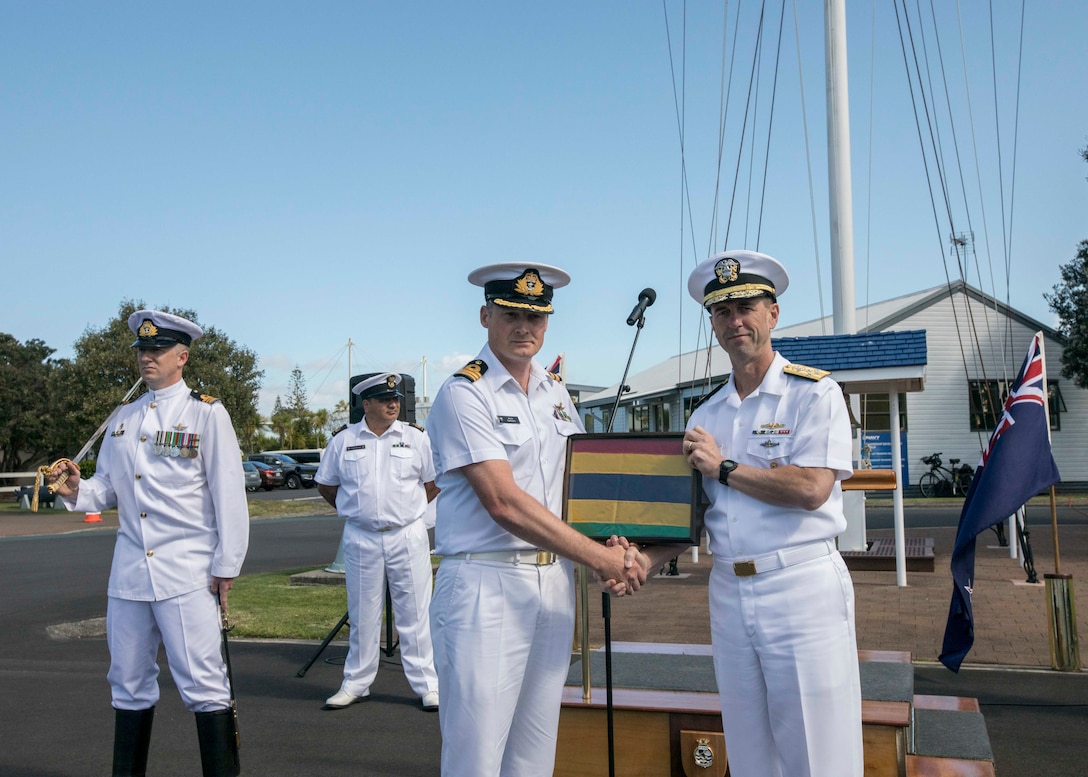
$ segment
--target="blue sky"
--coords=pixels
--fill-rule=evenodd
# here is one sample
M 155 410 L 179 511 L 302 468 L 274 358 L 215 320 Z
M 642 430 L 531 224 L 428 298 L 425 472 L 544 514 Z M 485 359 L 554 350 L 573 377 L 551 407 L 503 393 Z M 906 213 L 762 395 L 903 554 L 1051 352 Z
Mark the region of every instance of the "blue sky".
M 658 291 L 634 356 L 633 371 L 705 343 L 699 309 L 685 294 L 686 275 L 712 248 L 757 248 L 779 257 L 791 272 L 792 286 L 781 301 L 786 326 L 830 313 L 822 6 L 809 0 L 786 6 L 777 86 L 772 75 L 780 6 L 767 6 L 758 90 L 742 133 L 759 6 L 701 3 L 653 2 L 37 3 L 0 1 L 0 176 L 0 332 L 43 340 L 64 357 L 85 327 L 102 327 L 124 299 L 195 309 L 201 319 L 257 353 L 265 373 L 261 410 L 268 412 L 296 364 L 305 374 L 314 407 L 329 407 L 347 395 L 349 337 L 354 373 L 391 369 L 414 374 L 421 392 L 425 356 L 429 394 L 484 343 L 477 313 L 481 295 L 465 278 L 479 264 L 520 260 L 560 265 L 575 279 L 559 293 L 541 361 L 565 352 L 569 382 L 606 385 L 620 380 L 634 333 L 624 321 L 644 286 Z M 954 229 L 976 233 L 969 280 L 1046 324 L 1055 324 L 1043 298 L 1088 232 L 1088 168 L 1077 152 L 1088 144 L 1088 106 L 1083 45 L 1088 13 L 1082 3 L 1034 4 L 1026 16 L 1019 87 L 1020 6 L 996 3 L 993 23 L 980 3 L 939 3 L 939 39 L 926 21 L 927 93 L 940 137 Z M 848 15 L 856 300 L 861 304 L 943 284 L 951 272 L 945 200 L 931 201 L 893 5 L 849 2 Z M 718 198 L 715 204 L 723 50 L 729 70 L 736 35 Z M 689 197 L 682 199 L 680 121 Z M 922 29 L 914 18 L 915 45 L 922 57 Z M 728 217 L 737 169 L 737 201 Z

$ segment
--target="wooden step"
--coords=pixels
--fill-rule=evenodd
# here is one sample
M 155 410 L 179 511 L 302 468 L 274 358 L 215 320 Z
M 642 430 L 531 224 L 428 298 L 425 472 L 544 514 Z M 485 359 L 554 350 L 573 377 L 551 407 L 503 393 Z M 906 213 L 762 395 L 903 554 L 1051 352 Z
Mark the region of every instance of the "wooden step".
M 906 759 L 906 777 L 997 777 L 993 762 L 959 759 L 941 758 L 924 756 L 908 755 Z

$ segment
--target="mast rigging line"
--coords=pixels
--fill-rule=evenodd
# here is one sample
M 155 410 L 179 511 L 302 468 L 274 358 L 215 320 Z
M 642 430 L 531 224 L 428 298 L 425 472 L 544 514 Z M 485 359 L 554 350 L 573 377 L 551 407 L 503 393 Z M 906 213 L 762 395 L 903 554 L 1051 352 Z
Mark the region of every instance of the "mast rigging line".
M 941 220 L 938 215 L 936 186 L 943 203 L 953 247 L 959 279 L 966 287 L 968 274 L 966 250 L 961 254 L 960 248 L 967 245 L 955 239 L 957 233 L 949 191 L 948 178 L 945 174 L 943 148 L 939 129 L 926 92 L 926 82 L 930 93 L 936 93 L 930 74 L 921 9 L 918 7 L 919 33 L 927 78 L 923 79 L 923 73 L 906 0 L 902 0 L 902 17 L 899 2 L 894 5 L 907 78 L 930 196 L 932 212 L 938 238 L 942 243 L 941 255 L 951 302 L 953 286 L 943 248 Z M 1000 192 L 1003 244 L 1005 251 L 1006 279 L 1006 305 L 1010 307 L 1011 225 L 1007 223 L 1005 215 L 1004 175 L 1001 152 L 996 69 L 996 47 L 994 42 L 992 4 L 990 10 L 990 54 L 995 106 L 995 129 L 997 136 L 998 176 L 1001 185 Z M 946 104 L 965 211 L 970 226 L 971 220 L 959 150 L 940 41 L 939 28 L 931 0 L 930 9 L 942 86 L 945 90 Z M 989 385 L 980 337 L 969 295 L 965 293 L 965 306 L 968 334 L 985 386 Z M 964 337 L 959 316 L 953 303 L 952 309 L 965 379 L 970 380 Z M 1007 381 L 1008 375 L 1007 353 L 1011 345 L 1011 322 L 1008 322 L 1003 332 L 999 333 L 1002 372 Z M 978 163 L 978 152 L 968 87 L 968 112 L 971 119 L 971 136 L 975 152 L 976 174 L 979 180 L 980 200 L 985 225 L 985 212 L 981 183 L 981 167 Z M 1020 77 L 1023 49 L 1023 15 L 1022 11 L 1017 71 L 1017 96 L 1014 111 L 1018 127 Z M 925 122 L 929 137 L 929 151 L 933 156 L 935 171 L 931 171 L 920 114 L 919 100 L 925 113 Z M 909 62 L 907 38 L 910 42 L 909 52 L 914 62 L 913 73 Z M 981 271 L 976 261 L 976 272 L 982 285 Z M 965 51 L 963 44 L 961 20 L 960 25 L 961 50 Z M 991 324 L 987 313 L 986 329 L 990 332 Z M 915 96 L 914 85 L 916 78 L 919 95 Z M 967 70 L 964 58 L 965 84 Z M 980 435 L 980 448 L 984 443 Z M 993 298 L 997 300 L 996 289 Z
M 751 144 L 749 152 L 748 204 L 750 209 L 754 187 L 751 177 L 755 170 L 755 116 L 758 112 L 758 89 L 766 4 L 765 0 L 760 7 L 749 76 L 744 115 L 741 124 L 730 203 L 727 214 L 723 249 L 727 245 L 737 203 L 738 185 L 745 149 L 745 143 L 751 125 Z M 681 181 L 680 286 L 684 289 L 684 213 L 690 230 L 693 255 L 696 265 L 699 259 L 695 252 L 695 236 L 689 178 L 687 173 L 685 132 L 686 98 L 686 76 L 682 75 L 681 88 L 677 87 L 676 56 L 673 49 L 667 2 L 663 0 L 662 4 L 681 154 Z M 728 1 L 723 15 L 721 84 L 719 90 L 719 122 L 717 162 L 709 232 L 709 256 L 717 242 L 722 163 L 724 159 L 725 135 L 734 71 L 738 49 L 736 31 L 739 27 L 740 3 L 736 7 L 732 49 L 727 76 L 725 50 L 728 45 Z M 765 149 L 758 197 L 756 250 L 762 226 L 770 155 L 770 147 L 784 24 L 785 0 L 782 0 L 773 74 L 771 104 L 768 114 Z M 699 351 L 705 335 L 707 346 L 707 355 L 704 365 L 702 379 L 704 392 L 710 380 L 712 344 L 706 320 L 701 316 L 695 352 Z M 683 25 L 681 57 L 681 74 L 686 74 L 687 44 L 686 28 L 687 8 L 683 3 Z M 693 359 L 690 383 L 697 383 L 698 359 Z M 683 316 L 681 312 L 679 354 L 685 353 L 683 335 Z M 678 358 L 678 382 L 683 382 L 683 360 Z M 810 199 L 811 195 L 811 171 L 810 167 Z

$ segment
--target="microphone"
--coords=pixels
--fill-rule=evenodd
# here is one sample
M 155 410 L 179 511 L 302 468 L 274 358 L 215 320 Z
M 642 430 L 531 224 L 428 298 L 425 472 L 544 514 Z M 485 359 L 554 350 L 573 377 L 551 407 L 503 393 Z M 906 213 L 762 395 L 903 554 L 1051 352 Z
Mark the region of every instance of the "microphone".
M 634 325 L 643 315 L 646 309 L 654 303 L 656 299 L 656 292 L 651 288 L 645 288 L 640 292 L 638 304 L 634 308 L 626 321 L 627 325 Z

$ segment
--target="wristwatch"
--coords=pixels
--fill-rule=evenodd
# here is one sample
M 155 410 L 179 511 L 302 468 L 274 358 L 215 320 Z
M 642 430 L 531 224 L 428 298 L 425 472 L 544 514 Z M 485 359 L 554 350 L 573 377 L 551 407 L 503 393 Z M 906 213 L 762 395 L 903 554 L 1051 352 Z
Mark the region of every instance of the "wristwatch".
M 728 486 L 728 477 L 731 472 L 737 468 L 738 464 L 737 462 L 729 459 L 725 459 L 720 463 L 718 481 L 724 485 Z

